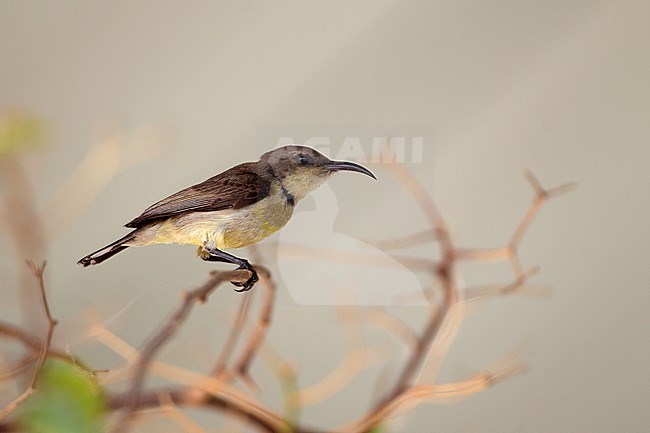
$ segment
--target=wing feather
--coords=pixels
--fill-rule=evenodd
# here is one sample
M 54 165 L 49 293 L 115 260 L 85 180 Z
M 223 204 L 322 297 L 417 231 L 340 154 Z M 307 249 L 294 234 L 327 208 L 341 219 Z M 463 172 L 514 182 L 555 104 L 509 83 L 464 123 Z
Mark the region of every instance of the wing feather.
M 125 225 L 126 227 L 135 228 L 141 227 L 143 224 L 188 212 L 199 212 L 216 211 L 230 208 L 237 209 L 256 203 L 268 195 L 270 188 L 270 179 L 259 175 L 253 170 L 253 163 L 243 163 L 205 181 L 182 190 L 154 204 L 145 210 L 142 214 Z

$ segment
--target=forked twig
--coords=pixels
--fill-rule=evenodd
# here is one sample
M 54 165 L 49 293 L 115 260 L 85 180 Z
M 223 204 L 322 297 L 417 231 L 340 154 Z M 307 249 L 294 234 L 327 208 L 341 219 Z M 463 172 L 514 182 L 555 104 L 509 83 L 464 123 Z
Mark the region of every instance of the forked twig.
M 486 389 L 494 384 L 523 371 L 523 367 L 519 365 L 513 365 L 495 372 L 483 371 L 464 381 L 449 384 L 431 385 L 414 385 L 397 395 L 379 408 L 358 421 L 352 422 L 333 431 L 344 433 L 364 433 L 390 418 L 406 412 L 423 403 L 439 399 L 466 397 Z
M 47 326 L 46 337 L 40 345 L 36 366 L 28 387 L 23 393 L 7 405 L 0 413 L 0 421 L 4 419 L 16 410 L 25 401 L 29 398 L 36 389 L 38 380 L 43 368 L 50 349 L 53 334 L 57 321 L 52 317 L 47 299 L 44 280 L 44 271 L 46 264 L 44 261 L 41 266 L 36 266 L 32 261 L 27 262 L 38 282 L 41 296 L 41 302 L 47 321 Z
M 544 190 L 539 182 L 529 171 L 525 174 L 535 191 L 533 203 L 514 233 L 507 247 L 490 250 L 458 250 L 453 247 L 450 234 L 439 211 L 428 195 L 423 185 L 401 165 L 393 165 L 386 166 L 390 171 L 416 200 L 429 219 L 440 243 L 442 251 L 442 259 L 435 268 L 436 275 L 443 288 L 443 301 L 432 314 L 420 337 L 416 339 L 413 349 L 392 390 L 374 407 L 366 418 L 369 428 L 376 425 L 396 408 L 396 401 L 406 398 L 415 387 L 413 379 L 423 365 L 432 344 L 436 339 L 448 314 L 460 300 L 460 294 L 453 278 L 454 266 L 457 260 L 509 260 L 516 279 L 510 284 L 501 288 L 500 293 L 505 295 L 524 285 L 528 277 L 537 272 L 537 267 L 525 272 L 522 267 L 518 255 L 518 249 L 525 233 L 545 201 L 573 188 L 574 184 L 568 184 L 549 190 Z
M 259 318 L 255 324 L 244 347 L 240 356 L 234 364 L 234 371 L 241 377 L 245 379 L 249 379 L 249 386 L 253 384 L 248 375 L 248 371 L 252 362 L 262 343 L 270 326 L 276 292 L 276 286 L 270 279 L 268 275 L 262 275 L 259 282 L 264 289 L 264 295 Z
M 167 417 L 171 419 L 188 433 L 207 433 L 207 431 L 195 421 L 190 418 L 175 405 L 168 392 L 162 392 L 159 396 L 160 406 L 160 410 L 165 413 Z
M 424 186 L 407 170 L 401 165 L 390 163 L 387 167 L 419 204 L 422 210 L 429 219 L 432 230 L 436 233 L 442 249 L 442 259 L 434 269 L 436 275 L 443 289 L 443 299 L 441 305 L 434 309 L 429 320 L 422 333 L 417 339 L 412 351 L 397 380 L 391 391 L 379 403 L 373 410 L 379 410 L 397 396 L 403 393 L 411 384 L 423 363 L 427 353 L 441 326 L 448 311 L 458 299 L 457 287 L 454 281 L 454 267 L 455 261 L 453 245 L 450 234 L 443 218 Z
M 241 334 L 250 308 L 250 295 L 243 301 L 225 344 L 215 366 L 212 370 L 212 376 L 220 380 L 229 382 L 237 378 L 241 379 L 253 392 L 258 393 L 259 389 L 249 373 L 249 368 L 263 343 L 271 323 L 271 319 L 276 296 L 277 288 L 269 273 L 263 273 L 258 284 L 263 289 L 263 297 L 258 318 L 244 343 L 243 347 L 239 356 L 232 367 L 227 367 L 227 361 Z M 257 262 L 261 262 L 262 258 L 257 249 L 252 247 L 252 258 Z
M 241 302 L 227 338 L 223 345 L 220 353 L 211 372 L 211 376 L 217 378 L 222 377 L 227 374 L 227 363 L 235 348 L 241 334 L 250 311 L 251 301 L 255 292 L 248 292 L 242 295 Z
M 113 431 L 118 432 L 126 431 L 133 413 L 138 409 L 140 396 L 148 368 L 155 355 L 163 346 L 178 330 L 189 314 L 193 306 L 198 302 L 204 302 L 212 291 L 225 282 L 234 281 L 246 281 L 249 276 L 249 272 L 245 270 L 236 270 L 232 271 L 213 271 L 204 283 L 191 291 L 184 293 L 182 303 L 152 337 L 142 350 L 135 365 L 130 388 L 126 395 L 122 413 L 115 425 Z

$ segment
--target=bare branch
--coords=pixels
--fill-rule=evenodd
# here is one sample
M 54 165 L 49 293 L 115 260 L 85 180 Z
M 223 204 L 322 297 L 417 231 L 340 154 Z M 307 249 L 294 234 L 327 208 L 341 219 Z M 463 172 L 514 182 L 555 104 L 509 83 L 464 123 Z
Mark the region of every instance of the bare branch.
M 516 252 L 527 230 L 539 211 L 544 202 L 551 198 L 568 192 L 576 188 L 578 184 L 572 183 L 565 184 L 550 190 L 545 190 L 535 176 L 530 171 L 526 171 L 525 176 L 531 185 L 535 192 L 533 203 L 528 211 L 513 234 L 511 239 L 508 245 Z
M 439 235 L 438 231 L 445 228 L 445 224 L 441 214 L 432 199 L 430 194 L 426 189 L 422 183 L 417 180 L 413 174 L 409 172 L 403 164 L 392 163 L 383 165 L 407 191 L 413 197 L 420 207 L 422 211 L 429 220 L 431 226 L 435 233 Z
M 424 230 L 408 235 L 393 239 L 379 240 L 363 240 L 367 243 L 383 250 L 398 249 L 406 248 L 419 245 L 433 241 L 437 239 L 436 232 L 429 230 Z
M 263 343 L 271 323 L 271 319 L 277 288 L 267 271 L 260 279 L 258 283 L 263 289 L 264 294 L 258 320 L 252 328 L 241 352 L 233 367 L 227 367 L 226 362 L 229 355 L 232 351 L 241 332 L 249 310 L 250 304 L 247 299 L 240 308 L 239 313 L 222 351 L 217 363 L 212 371 L 212 376 L 223 381 L 230 381 L 238 377 L 255 393 L 259 393 L 259 388 L 249 373 L 250 366 Z M 251 250 L 253 260 L 261 263 L 262 257 L 254 246 Z
M 457 295 L 452 284 L 449 282 L 445 284 L 446 288 L 442 304 L 433 312 L 421 335 L 417 340 L 409 358 L 402 371 L 393 389 L 388 395 L 384 401 L 393 399 L 411 385 L 414 378 L 422 365 L 432 343 L 439 331 L 448 312 L 457 299 Z
M 443 288 L 443 299 L 441 305 L 434 310 L 421 335 L 417 340 L 415 345 L 394 386 L 388 394 L 374 409 L 378 410 L 409 387 L 423 363 L 430 346 L 437 334 L 445 318 L 446 313 L 458 299 L 457 289 L 453 279 L 453 271 L 455 260 L 451 238 L 443 218 L 423 185 L 400 164 L 391 164 L 387 166 L 390 171 L 416 200 L 429 219 L 432 228 L 437 235 L 442 249 L 442 260 L 434 270 Z
M 209 398 L 215 397 L 221 400 L 227 401 L 231 405 L 238 406 L 240 411 L 253 413 L 260 417 L 264 418 L 269 423 L 279 426 L 286 424 L 281 417 L 275 411 L 234 387 L 227 383 L 191 370 L 159 362 L 153 362 L 151 365 L 151 372 L 159 376 L 185 385 L 191 389 L 195 398 L 202 396 Z
M 180 410 L 178 408 L 170 397 L 168 392 L 162 392 L 159 396 L 160 406 L 160 410 L 167 415 L 167 417 L 173 420 L 188 433 L 207 433 L 207 431 Z
M 255 325 L 250 335 L 240 356 L 236 362 L 234 369 L 240 377 L 244 378 L 248 377 L 248 371 L 253 360 L 263 341 L 270 326 L 276 291 L 276 286 L 271 280 L 268 275 L 262 275 L 259 282 L 264 289 L 264 297 L 259 318 Z
M 182 303 L 144 347 L 135 365 L 130 389 L 126 396 L 126 403 L 123 411 L 115 426 L 113 431 L 118 432 L 127 431 L 131 415 L 138 408 L 141 391 L 149 365 L 156 354 L 163 346 L 178 330 L 189 314 L 195 303 L 205 301 L 211 292 L 224 282 L 235 281 L 245 282 L 250 275 L 247 270 L 236 270 L 232 271 L 213 271 L 208 279 L 200 286 L 184 294 Z
M 339 320 L 347 326 L 341 328 L 341 332 L 346 348 L 346 354 L 335 369 L 317 382 L 304 388 L 294 390 L 292 394 L 292 400 L 299 401 L 302 407 L 313 405 L 329 399 L 348 385 L 359 373 L 373 365 L 379 358 L 379 350 L 375 348 L 366 348 L 364 342 L 362 318 L 359 314 L 359 309 L 347 306 L 337 307 Z M 280 358 L 280 354 L 276 354 L 274 358 Z
M 250 310 L 251 300 L 255 292 L 249 291 L 242 296 L 241 302 L 235 319 L 228 335 L 215 364 L 211 371 L 211 376 L 216 378 L 223 377 L 222 375 L 227 375 L 226 369 L 229 358 L 234 350 L 242 331 Z
M 276 433 L 282 431 L 291 431 L 294 433 L 322 433 L 317 430 L 296 427 L 291 430 L 289 425 L 280 418 L 275 419 L 271 419 L 266 415 L 246 406 L 235 403 L 231 400 L 217 395 L 206 395 L 194 389 L 168 389 L 147 391 L 141 395 L 139 401 L 137 410 L 149 407 L 156 407 L 160 405 L 160 400 L 159 396 L 164 393 L 173 404 L 180 406 L 207 408 L 212 408 L 229 413 L 243 421 L 248 423 L 268 433 Z M 126 404 L 125 395 L 120 395 L 109 399 L 108 405 L 111 410 L 119 410 L 125 407 Z
M 310 246 L 287 242 L 282 242 L 283 255 L 289 258 L 296 258 L 302 261 L 306 260 L 315 261 L 327 261 L 336 263 L 353 264 L 377 267 L 397 267 L 404 266 L 410 269 L 415 270 L 432 272 L 435 267 L 431 260 L 417 257 L 411 257 L 392 253 L 382 254 L 368 254 L 363 252 L 353 251 L 344 251 L 334 248 L 327 248 Z
M 6 231 L 13 244 L 14 255 L 20 274 L 19 292 L 21 304 L 22 320 L 23 326 L 32 332 L 42 324 L 35 319 L 40 318 L 40 308 L 34 300 L 38 295 L 39 290 L 29 269 L 23 266 L 26 257 L 33 257 L 45 250 L 46 237 L 45 237 L 41 219 L 35 206 L 35 194 L 29 174 L 19 159 L 14 158 L 8 159 L 0 157 L 0 182 L 3 186 L 4 194 L 1 210 L 5 211 L 2 222 L 6 224 Z M 40 260 L 44 257 L 36 257 L 35 260 Z
M 24 330 L 12 324 L 0 321 L 0 335 L 9 338 L 17 340 L 29 350 L 27 354 L 11 366 L 0 375 L 0 382 L 14 377 L 24 371 L 32 362 L 38 358 L 42 343 L 38 338 L 30 334 Z M 68 355 L 62 352 L 56 350 L 50 349 L 47 356 L 62 359 L 69 359 Z
M 88 149 L 84 158 L 64 183 L 54 194 L 40 214 L 48 216 L 43 222 L 49 235 L 54 235 L 63 229 L 92 201 L 105 185 L 122 172 L 149 159 L 161 151 L 164 147 L 161 143 L 165 138 L 160 128 L 147 125 L 128 132 L 111 134 L 110 138 L 102 140 Z
M 280 415 L 222 381 L 210 376 L 205 376 L 199 373 L 179 367 L 152 360 L 149 369 L 151 374 L 185 385 L 186 387 L 172 391 L 165 389 L 158 390 L 156 394 L 181 392 L 186 396 L 179 401 L 174 400 L 178 405 L 201 406 L 201 402 L 205 402 L 204 407 L 218 407 L 213 402 L 218 401 L 224 403 L 219 406 L 229 413 L 239 414 L 239 418 L 250 418 L 266 424 L 280 430 L 287 426 Z M 126 361 L 137 355 L 137 351 L 101 324 L 97 324 L 95 331 L 99 341 L 122 356 Z M 128 400 L 129 391 L 122 394 L 113 396 L 109 400 L 113 402 L 116 410 L 124 408 Z M 155 403 L 144 401 L 147 397 L 142 397 L 138 409 L 155 406 Z M 123 376 L 123 368 L 110 372 L 114 382 L 117 376 Z M 140 395 L 150 395 L 147 391 Z M 262 269 L 258 266 L 258 272 Z
M 45 288 L 44 277 L 45 261 L 41 266 L 37 266 L 32 262 L 28 260 L 28 264 L 37 280 L 40 288 L 42 306 L 48 323 L 47 327 L 46 336 L 40 347 L 36 366 L 30 382 L 26 390 L 19 396 L 5 407 L 0 413 L 0 421 L 3 420 L 17 409 L 23 403 L 27 400 L 36 389 L 37 383 L 49 352 L 50 347 L 53 334 L 57 321 L 51 316 Z
M 19 360 L 12 365 L 5 369 L 0 375 L 0 382 L 13 378 L 20 374 L 38 357 L 37 352 L 30 352 L 25 355 Z
M 12 324 L 5 322 L 0 321 L 0 335 L 18 340 L 24 345 L 29 348 L 36 351 L 40 349 L 41 345 L 41 341 L 36 337 L 32 335 L 26 331 Z
M 204 394 L 198 395 L 192 390 L 184 388 L 182 389 L 166 389 L 149 391 L 141 394 L 139 399 L 135 408 L 137 410 L 149 407 L 158 407 L 160 404 L 160 395 L 165 394 L 169 401 L 178 406 L 205 407 L 211 407 L 231 412 L 243 420 L 257 426 L 267 432 L 276 432 L 275 425 L 269 423 L 265 418 L 249 412 L 236 405 L 231 404 L 229 401 L 212 396 L 208 396 Z M 128 400 L 128 395 L 119 395 L 110 399 L 108 405 L 111 410 L 120 410 L 131 407 L 131 403 Z
M 523 371 L 523 367 L 520 363 L 505 367 L 492 373 L 485 371 L 479 372 L 472 377 L 464 381 L 449 384 L 431 385 L 415 385 L 408 388 L 380 407 L 370 412 L 366 416 L 359 420 L 338 428 L 333 431 L 349 433 L 364 433 L 392 417 L 409 411 L 421 404 L 433 400 L 466 397 L 484 390 L 503 380 Z
M 460 248 L 455 249 L 455 256 L 457 260 L 477 261 L 486 262 L 508 260 L 515 252 L 509 247 L 501 247 L 499 248 L 482 249 Z
M 463 288 L 465 302 L 491 297 L 507 295 L 514 292 L 528 294 L 541 296 L 549 291 L 541 287 L 535 287 L 526 285 L 527 280 L 538 273 L 541 269 L 537 266 L 530 269 L 507 284 L 497 284 L 485 285 Z
M 330 398 L 355 379 L 360 372 L 369 367 L 370 362 L 377 357 L 373 350 L 364 348 L 360 348 L 348 353 L 338 366 L 338 367 L 318 382 L 307 387 L 294 391 L 295 397 L 303 406 L 314 405 Z

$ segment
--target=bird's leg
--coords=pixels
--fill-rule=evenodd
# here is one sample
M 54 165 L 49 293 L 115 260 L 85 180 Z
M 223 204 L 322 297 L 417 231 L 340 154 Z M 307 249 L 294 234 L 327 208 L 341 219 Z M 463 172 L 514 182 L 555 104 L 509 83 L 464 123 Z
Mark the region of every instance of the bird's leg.
M 235 289 L 236 291 L 241 292 L 250 290 L 259 279 L 257 273 L 250 263 L 245 259 L 240 258 L 215 248 L 204 247 L 204 248 L 208 255 L 202 257 L 203 260 L 209 261 L 230 263 L 238 265 L 238 269 L 247 269 L 251 274 L 250 278 L 244 283 L 232 281 L 230 282 L 234 285 L 242 289 Z

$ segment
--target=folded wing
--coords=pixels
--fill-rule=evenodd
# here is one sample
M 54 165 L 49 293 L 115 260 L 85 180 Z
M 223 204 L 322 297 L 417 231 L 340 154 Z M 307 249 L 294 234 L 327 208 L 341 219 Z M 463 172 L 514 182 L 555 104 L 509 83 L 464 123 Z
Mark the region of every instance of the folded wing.
M 182 190 L 154 204 L 145 210 L 142 214 L 125 225 L 130 228 L 137 228 L 154 221 L 189 212 L 200 212 L 215 211 L 232 208 L 237 209 L 253 204 L 268 196 L 270 187 L 270 178 L 266 178 L 259 175 L 253 170 L 253 163 L 245 163 L 234 167 L 201 183 Z

